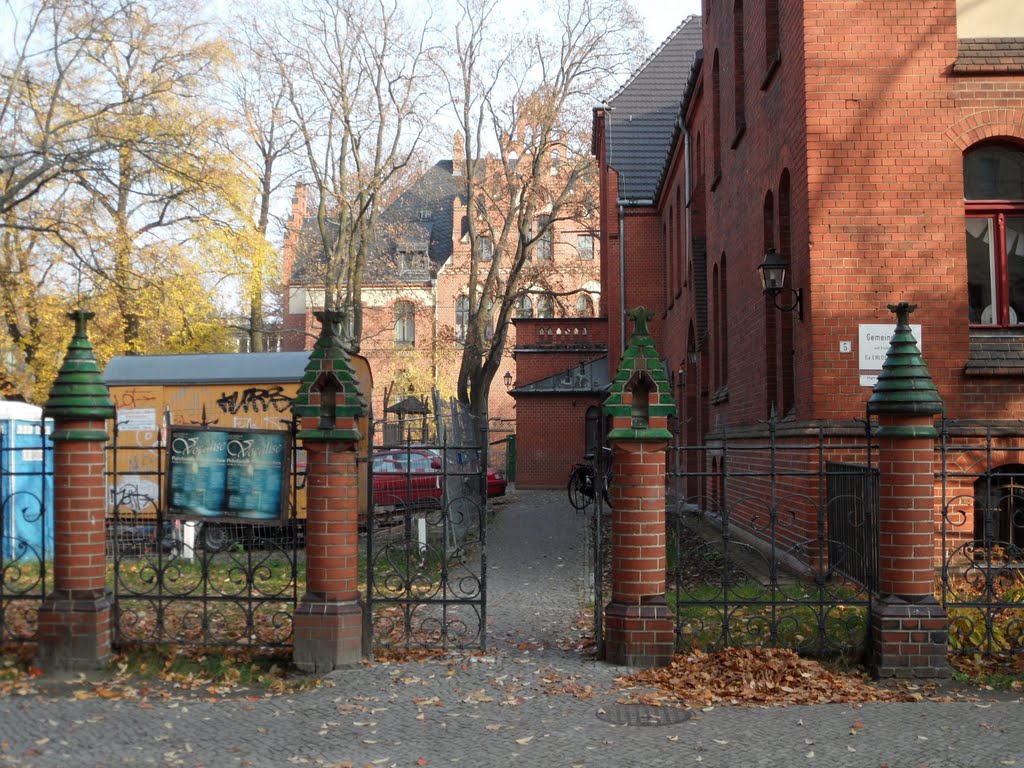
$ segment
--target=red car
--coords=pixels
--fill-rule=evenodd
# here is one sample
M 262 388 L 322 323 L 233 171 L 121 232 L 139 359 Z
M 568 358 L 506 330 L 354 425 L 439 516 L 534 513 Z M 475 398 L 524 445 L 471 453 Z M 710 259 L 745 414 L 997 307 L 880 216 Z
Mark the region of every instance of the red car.
M 388 449 L 375 451 L 373 458 L 373 482 L 374 504 L 378 506 L 437 506 L 442 496 L 445 479 L 442 456 L 438 450 L 426 448 Z M 487 472 L 487 489 L 489 497 L 502 496 L 506 493 L 507 481 L 502 471 L 489 468 Z M 472 464 L 460 461 L 460 452 L 452 451 L 449 455 L 448 477 L 475 474 Z

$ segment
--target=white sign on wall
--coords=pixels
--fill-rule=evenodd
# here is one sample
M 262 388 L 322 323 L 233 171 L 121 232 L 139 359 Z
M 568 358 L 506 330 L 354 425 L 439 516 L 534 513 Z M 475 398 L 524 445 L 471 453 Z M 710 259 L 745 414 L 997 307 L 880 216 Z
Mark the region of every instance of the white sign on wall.
M 118 428 L 122 431 L 155 431 L 156 427 L 156 410 L 152 408 L 136 408 L 134 409 L 119 409 L 117 412 Z
M 881 371 L 895 331 L 895 324 L 859 324 L 858 348 L 860 379 L 860 386 L 873 387 L 877 382 L 877 372 Z M 910 329 L 917 342 L 919 350 L 922 349 L 922 328 L 920 324 L 911 324 Z

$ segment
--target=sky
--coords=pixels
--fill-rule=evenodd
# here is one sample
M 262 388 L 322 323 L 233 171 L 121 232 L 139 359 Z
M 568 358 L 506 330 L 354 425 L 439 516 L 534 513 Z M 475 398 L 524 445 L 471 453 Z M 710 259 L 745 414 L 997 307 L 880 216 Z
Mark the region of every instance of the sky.
M 633 4 L 644 19 L 647 32 L 655 46 L 659 45 L 675 28 L 685 18 L 690 15 L 699 15 L 701 10 L 701 0 L 633 0 Z

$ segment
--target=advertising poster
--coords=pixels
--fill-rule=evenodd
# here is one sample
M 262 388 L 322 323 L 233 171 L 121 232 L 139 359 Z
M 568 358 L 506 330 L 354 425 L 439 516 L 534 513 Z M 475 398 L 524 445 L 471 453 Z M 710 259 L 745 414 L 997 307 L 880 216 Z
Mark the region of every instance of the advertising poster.
M 185 517 L 222 518 L 240 518 L 270 521 L 282 518 L 286 511 L 285 482 L 289 452 L 287 434 L 282 432 L 171 427 L 168 446 L 168 468 L 169 510 L 172 515 Z

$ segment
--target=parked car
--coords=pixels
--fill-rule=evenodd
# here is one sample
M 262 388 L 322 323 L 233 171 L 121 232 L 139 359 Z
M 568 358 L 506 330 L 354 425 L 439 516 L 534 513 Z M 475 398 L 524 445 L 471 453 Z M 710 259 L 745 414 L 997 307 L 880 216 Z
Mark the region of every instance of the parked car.
M 384 449 L 375 451 L 373 457 L 373 484 L 374 504 L 378 506 L 437 506 L 442 498 L 445 480 L 460 475 L 465 476 L 475 474 L 474 459 L 467 460 L 457 451 L 443 453 L 435 449 L 415 447 L 414 448 Z M 489 467 L 487 473 L 487 491 L 489 498 L 506 494 L 507 481 L 503 472 Z M 447 472 L 444 466 L 445 458 L 449 459 Z

